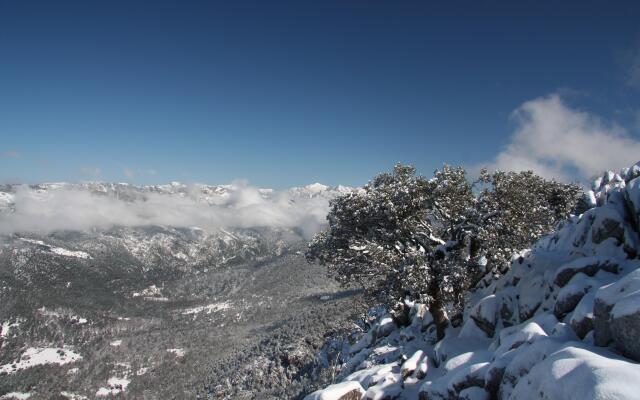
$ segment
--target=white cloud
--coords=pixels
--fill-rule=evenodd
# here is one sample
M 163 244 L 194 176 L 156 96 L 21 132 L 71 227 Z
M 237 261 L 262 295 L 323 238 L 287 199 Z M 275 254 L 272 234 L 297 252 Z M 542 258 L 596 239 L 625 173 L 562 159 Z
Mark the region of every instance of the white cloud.
M 195 186 L 188 188 L 186 194 L 174 194 L 147 192 L 122 199 L 117 196 L 93 194 L 87 190 L 71 189 L 51 189 L 44 192 L 34 190 L 24 185 L 17 189 L 13 199 L 15 211 L 11 213 L 0 213 L 0 234 L 23 232 L 47 233 L 59 230 L 87 230 L 93 228 L 103 229 L 115 226 L 136 226 L 157 225 L 177 227 L 189 227 L 196 226 L 206 229 L 229 227 L 251 228 L 256 227 L 299 228 L 307 238 L 319 230 L 325 222 L 325 217 L 328 211 L 328 200 L 321 197 L 308 198 L 294 197 L 288 192 L 272 192 L 266 199 L 257 188 L 241 183 L 232 184 L 227 195 L 205 198 L 201 190 Z
M 539 98 L 526 102 L 513 112 L 512 116 L 517 126 L 509 144 L 496 157 L 489 165 L 489 169 L 513 170 L 517 171 L 532 170 L 542 176 L 566 181 L 575 180 L 584 181 L 606 170 L 618 170 L 631 165 L 640 160 L 640 141 L 628 134 L 625 130 L 613 123 L 608 123 L 593 115 L 566 105 L 558 94 L 553 94 L 546 97 Z

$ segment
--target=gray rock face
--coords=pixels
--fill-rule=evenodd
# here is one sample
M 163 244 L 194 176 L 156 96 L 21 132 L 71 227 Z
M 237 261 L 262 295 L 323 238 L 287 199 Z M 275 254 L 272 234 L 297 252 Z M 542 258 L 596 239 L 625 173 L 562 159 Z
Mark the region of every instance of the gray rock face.
M 611 321 L 610 328 L 610 335 L 617 348 L 626 356 L 636 361 L 640 361 L 640 311 L 633 314 L 615 318 Z
M 511 287 L 503 290 L 501 297 L 501 304 L 499 310 L 499 315 L 502 322 L 505 327 L 511 326 L 519 323 L 518 316 L 516 312 L 518 309 L 518 300 L 516 296 L 515 288 Z
M 593 318 L 583 317 L 579 319 L 572 319 L 570 323 L 571 327 L 579 338 L 583 340 L 589 331 L 593 330 L 594 325 Z
M 362 394 L 360 390 L 356 389 L 353 390 L 339 397 L 337 400 L 359 400 L 362 398 Z
M 593 230 L 592 238 L 593 242 L 597 244 L 601 243 L 605 240 L 611 238 L 617 239 L 620 243 L 624 243 L 625 235 L 624 237 L 625 232 L 620 222 L 616 220 L 610 219 L 605 219 L 598 228 Z
M 586 294 L 583 292 L 577 292 L 566 296 L 560 299 L 555 303 L 554 310 L 554 314 L 556 318 L 561 319 L 573 310 L 584 296 Z
M 603 286 L 598 290 L 594 307 L 594 339 L 596 345 L 605 346 L 612 342 L 623 354 L 636 361 L 640 360 L 640 316 L 640 268 L 636 268 L 619 280 L 609 285 Z
M 612 340 L 611 336 L 610 323 L 611 318 L 610 314 L 612 307 L 600 299 L 596 298 L 594 305 L 594 341 L 597 346 L 607 346 Z
M 573 277 L 575 275 L 579 273 L 583 273 L 589 276 L 595 275 L 598 271 L 602 270 L 613 273 L 618 273 L 619 265 L 615 260 L 599 257 L 584 257 L 586 258 L 579 259 L 560 268 L 556 274 L 554 281 L 555 284 L 560 287 L 564 287 Z

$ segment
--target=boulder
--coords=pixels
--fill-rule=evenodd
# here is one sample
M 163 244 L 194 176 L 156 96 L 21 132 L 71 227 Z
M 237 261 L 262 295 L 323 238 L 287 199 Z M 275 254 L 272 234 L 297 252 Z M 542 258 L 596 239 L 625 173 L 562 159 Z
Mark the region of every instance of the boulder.
M 594 312 L 595 325 L 594 340 L 596 345 L 607 346 L 611 340 L 622 353 L 636 361 L 640 361 L 640 343 L 638 339 L 640 335 L 640 269 L 639 267 L 613 284 L 604 286 L 597 291 Z
M 369 387 L 366 392 L 364 398 L 366 400 L 393 400 L 398 398 L 402 392 L 402 381 L 396 374 L 388 373 L 384 378 L 374 385 Z
M 354 381 L 346 381 L 332 385 L 331 385 L 324 389 L 312 393 L 306 396 L 303 400 L 361 400 L 365 394 L 365 391 L 359 383 Z
M 470 318 L 473 319 L 477 326 L 479 328 L 486 333 L 487 337 L 491 338 L 494 335 L 496 326 L 498 311 L 498 298 L 494 294 L 481 299 L 472 310 L 470 314 Z
M 591 288 L 600 286 L 599 282 L 589 277 L 583 273 L 579 272 L 571 278 L 568 284 L 561 289 L 557 296 L 553 311 L 556 318 L 560 320 L 573 311 L 583 297 Z
M 537 322 L 530 322 L 525 324 L 503 329 L 500 333 L 500 338 L 499 345 L 495 351 L 495 354 L 499 356 L 509 351 L 518 347 L 524 343 L 531 343 L 543 337 L 549 336 Z
M 413 374 L 416 370 L 422 359 L 426 357 L 422 350 L 417 350 L 414 354 L 403 363 L 401 367 L 401 375 L 403 380 L 404 380 Z
M 519 294 L 518 308 L 520 321 L 524 321 L 532 317 L 538 309 L 544 300 L 545 292 L 548 286 L 547 283 L 542 275 L 534 275 L 534 276 L 524 280 L 518 284 Z
M 484 385 L 484 376 L 489 365 L 489 363 L 480 363 L 462 366 L 447 374 L 433 381 L 426 382 L 420 389 L 419 400 L 446 399 L 457 399 L 459 394 L 464 390 L 471 387 L 480 387 Z
M 616 316 L 616 307 L 614 307 L 613 312 L 614 316 L 611 323 L 611 337 L 617 348 L 626 356 L 640 363 L 640 294 L 636 299 L 636 307 L 635 311 L 626 315 Z
M 581 273 L 591 276 L 595 275 L 598 271 L 602 270 L 613 273 L 618 273 L 619 267 L 619 263 L 614 259 L 606 257 L 600 257 L 594 256 L 592 257 L 582 257 L 560 267 L 556 272 L 554 279 L 554 283 L 561 288 L 571 281 L 574 275 Z
M 610 321 L 611 317 L 610 313 L 613 307 L 601 299 L 597 298 L 597 294 L 594 303 L 594 344 L 597 346 L 607 346 L 611 341 Z
M 550 400 L 614 399 L 619 400 L 628 400 L 637 399 L 640 392 L 640 365 L 616 358 L 612 353 L 595 353 L 575 342 L 575 346 L 567 346 L 551 354 L 539 362 L 530 370 L 525 379 L 520 379 L 513 391 L 510 398 L 515 399 L 527 399 L 533 397 Z
M 396 329 L 396 325 L 392 317 L 387 317 L 382 319 L 377 327 L 375 336 L 378 338 L 387 336 Z
M 594 318 L 593 312 L 595 295 L 592 291 L 582 298 L 572 314 L 569 322 L 571 327 L 579 338 L 583 339 L 589 331 L 593 330 L 594 324 L 593 322 Z
M 460 392 L 458 396 L 458 400 L 489 400 L 491 397 L 489 393 L 484 388 L 480 387 L 471 387 L 465 389 Z

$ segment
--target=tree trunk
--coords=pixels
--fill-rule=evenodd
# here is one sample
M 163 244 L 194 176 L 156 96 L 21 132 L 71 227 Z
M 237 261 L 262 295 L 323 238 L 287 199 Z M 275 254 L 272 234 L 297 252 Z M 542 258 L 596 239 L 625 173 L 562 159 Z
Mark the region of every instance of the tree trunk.
M 449 324 L 449 319 L 445 311 L 443 302 L 439 298 L 435 298 L 434 300 L 430 302 L 429 310 L 432 315 L 435 325 L 436 325 L 437 339 L 439 341 L 443 339 L 445 335 L 445 331 Z
M 439 280 L 437 275 L 441 273 L 439 269 L 434 269 L 434 276 L 430 281 L 428 285 L 428 294 L 432 300 L 429 303 L 429 311 L 433 317 L 437 333 L 437 341 L 444 339 L 445 331 L 449 324 L 449 320 L 444 308 L 444 304 L 438 284 Z

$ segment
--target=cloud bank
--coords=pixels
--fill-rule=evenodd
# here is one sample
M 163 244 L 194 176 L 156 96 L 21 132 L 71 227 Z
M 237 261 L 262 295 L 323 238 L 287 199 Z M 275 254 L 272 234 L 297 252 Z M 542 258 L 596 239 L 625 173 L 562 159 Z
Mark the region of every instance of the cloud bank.
M 17 189 L 13 196 L 13 212 L 0 212 L 0 234 L 9 234 L 23 232 L 48 233 L 60 230 L 76 230 L 105 229 L 115 226 L 142 226 L 155 225 L 177 227 L 197 227 L 209 230 L 220 228 L 246 228 L 263 227 L 299 229 L 307 239 L 323 227 L 328 209 L 328 199 L 322 196 L 296 196 L 287 191 L 266 193 L 252 186 L 238 184 L 231 187 L 222 195 L 204 195 L 198 187 L 192 187 L 181 193 L 138 192 L 128 196 L 104 195 L 77 188 L 60 188 L 43 191 L 22 186 Z
M 512 117 L 516 123 L 516 129 L 509 143 L 488 166 L 491 169 L 522 171 L 531 170 L 546 178 L 554 178 L 565 181 L 585 181 L 606 170 L 617 170 L 632 165 L 640 160 L 640 141 L 630 135 L 622 128 L 612 123 L 607 123 L 596 116 L 567 106 L 558 94 L 527 101 L 512 113 Z

